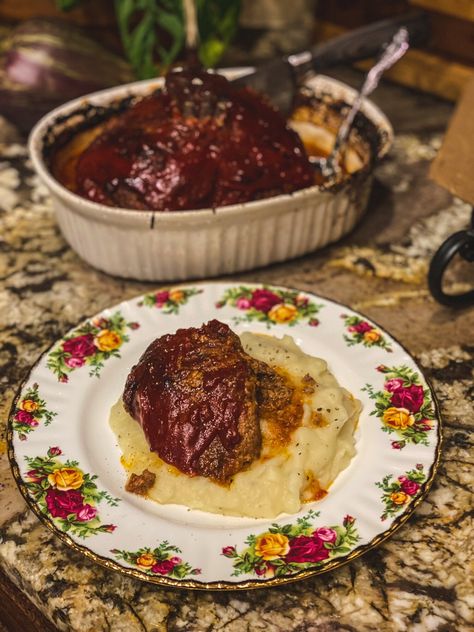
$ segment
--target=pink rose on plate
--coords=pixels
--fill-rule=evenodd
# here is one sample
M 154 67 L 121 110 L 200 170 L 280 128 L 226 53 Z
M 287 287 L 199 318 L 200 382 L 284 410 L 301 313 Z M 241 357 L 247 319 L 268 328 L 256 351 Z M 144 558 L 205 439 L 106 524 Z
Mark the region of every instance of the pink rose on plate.
M 92 323 L 95 327 L 102 329 L 108 328 L 110 324 L 108 320 L 103 317 L 100 317 L 93 320 Z
M 349 331 L 362 334 L 372 330 L 373 326 L 369 323 L 366 321 L 362 321 L 358 323 L 358 324 L 350 326 L 348 329 Z
M 309 298 L 306 296 L 302 294 L 298 294 L 296 298 L 295 302 L 297 306 L 303 307 L 307 306 L 309 302 Z
M 68 515 L 72 514 L 76 514 L 79 510 L 83 508 L 83 496 L 79 491 L 74 490 L 63 491 L 51 488 L 47 491 L 45 499 L 47 507 L 50 513 L 53 518 L 67 518 Z
M 313 533 L 313 537 L 317 537 L 324 542 L 334 543 L 337 538 L 337 534 L 333 529 L 327 528 L 319 528 Z
M 329 550 L 325 548 L 323 540 L 318 537 L 312 536 L 298 536 L 290 541 L 290 549 L 285 558 L 287 562 L 302 563 L 318 562 L 328 558 L 329 556 Z
M 53 446 L 49 448 L 48 452 L 48 456 L 57 456 L 62 454 L 62 453 L 61 449 L 57 446 Z
M 397 408 L 404 408 L 413 413 L 418 412 L 422 405 L 424 400 L 423 386 L 413 384 L 408 387 L 401 387 L 394 391 L 390 401 Z
M 32 482 L 38 482 L 44 479 L 44 476 L 40 476 L 36 470 L 31 470 L 27 472 L 26 475 Z
M 282 303 L 282 299 L 270 290 L 262 289 L 257 289 L 252 292 L 252 297 L 250 303 L 251 307 L 257 310 L 265 313 L 269 312 L 272 307 L 280 303 Z
M 63 350 L 76 358 L 84 358 L 93 355 L 97 350 L 93 342 L 94 338 L 92 334 L 85 334 L 66 340 L 63 344 Z
M 275 573 L 275 566 L 269 562 L 266 562 L 265 564 L 258 566 L 257 565 L 254 569 L 256 575 L 261 577 L 264 576 L 269 577 L 273 577 Z
M 91 520 L 96 517 L 97 513 L 97 509 L 93 507 L 89 504 L 82 505 L 82 507 L 76 514 L 77 520 L 81 522 L 86 522 Z
M 249 309 L 252 305 L 251 306 L 251 301 L 247 298 L 243 297 L 239 297 L 236 302 L 236 306 L 238 309 L 245 310 Z
M 386 381 L 384 385 L 385 390 L 389 392 L 394 392 L 403 386 L 403 379 L 399 378 L 394 378 Z
M 158 307 L 162 307 L 169 299 L 169 291 L 162 291 L 155 294 L 155 302 L 157 306 Z
M 23 410 L 19 410 L 15 415 L 15 420 L 19 422 L 20 423 L 34 427 L 38 426 L 38 421 L 28 412 Z
M 151 571 L 156 574 L 165 575 L 169 574 L 177 564 L 171 560 L 174 558 L 170 558 L 172 559 L 160 561 L 155 564 L 151 567 Z
M 409 479 L 405 478 L 405 480 L 401 482 L 401 489 L 407 494 L 411 496 L 415 496 L 418 491 L 420 487 L 419 483 L 416 482 Z
M 68 367 L 73 369 L 75 368 L 79 368 L 85 364 L 85 359 L 82 357 L 78 357 L 72 356 L 65 359 L 65 363 Z

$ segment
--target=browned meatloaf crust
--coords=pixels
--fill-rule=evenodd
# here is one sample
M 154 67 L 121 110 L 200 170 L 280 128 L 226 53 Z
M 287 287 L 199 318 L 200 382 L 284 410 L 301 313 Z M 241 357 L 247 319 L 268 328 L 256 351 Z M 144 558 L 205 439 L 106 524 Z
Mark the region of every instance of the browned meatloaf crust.
M 181 70 L 170 71 L 166 77 L 164 89 L 143 98 L 103 125 L 97 133 L 92 130 L 91 139 L 86 147 L 79 143 L 79 153 L 66 168 L 54 167 L 53 172 L 63 184 L 85 198 L 111 206 L 141 210 L 165 211 L 210 208 L 246 202 L 298 190 L 314 184 L 314 173 L 300 138 L 287 125 L 284 117 L 256 94 L 247 89 L 236 87 L 222 76 L 199 69 Z
M 246 466 L 260 453 L 261 433 L 257 418 L 256 399 L 256 378 L 247 354 L 243 350 L 239 338 L 224 324 L 214 320 L 199 328 L 179 329 L 175 334 L 163 336 L 152 342 L 128 377 L 123 397 L 125 408 L 141 425 L 151 450 L 155 451 L 162 459 L 188 474 L 207 476 L 223 483 Z

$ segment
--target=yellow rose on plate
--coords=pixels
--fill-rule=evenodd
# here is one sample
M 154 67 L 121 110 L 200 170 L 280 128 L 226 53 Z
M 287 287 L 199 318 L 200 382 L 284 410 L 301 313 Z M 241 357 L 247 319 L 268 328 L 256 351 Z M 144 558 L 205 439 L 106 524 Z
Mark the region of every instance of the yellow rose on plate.
M 32 412 L 36 411 L 39 407 L 38 403 L 32 400 L 28 399 L 22 401 L 21 406 L 22 409 L 28 412 Z
M 169 293 L 169 299 L 174 302 L 176 303 L 180 303 L 181 302 L 185 299 L 185 295 L 183 291 L 179 290 L 171 290 Z
M 292 304 L 280 303 L 272 307 L 268 313 L 268 317 L 273 321 L 277 323 L 287 323 L 293 321 L 297 315 L 298 311 L 296 307 Z
M 139 566 L 145 569 L 149 569 L 150 568 L 156 563 L 156 559 L 152 554 L 148 553 L 144 553 L 137 558 L 136 563 Z
M 117 333 L 108 329 L 104 329 L 95 336 L 94 343 L 99 350 L 105 352 L 111 351 L 117 348 L 122 344 L 122 340 L 121 335 Z
M 409 500 L 409 496 L 404 492 L 402 491 L 398 491 L 400 492 L 393 492 L 390 496 L 391 501 L 396 505 L 400 505 L 404 504 Z
M 48 480 L 51 485 L 59 490 L 65 491 L 80 488 L 84 481 L 84 479 L 82 471 L 76 468 L 60 468 L 55 470 L 50 474 L 48 476 Z
M 260 536 L 256 539 L 255 550 L 256 554 L 265 560 L 272 560 L 285 555 L 289 550 L 289 541 L 287 537 L 281 534 L 265 533 Z
M 410 411 L 404 408 L 389 407 L 384 411 L 383 416 L 383 420 L 386 425 L 395 429 L 403 430 L 410 426 L 414 425 L 414 418 Z
M 379 341 L 381 337 L 381 333 L 377 330 L 375 328 L 364 333 L 363 337 L 365 341 L 369 344 L 373 344 Z

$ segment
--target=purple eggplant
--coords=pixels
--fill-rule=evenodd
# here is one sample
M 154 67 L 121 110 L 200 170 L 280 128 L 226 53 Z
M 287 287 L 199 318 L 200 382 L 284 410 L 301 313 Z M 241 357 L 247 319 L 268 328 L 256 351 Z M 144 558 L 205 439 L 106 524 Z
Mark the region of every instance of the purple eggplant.
M 58 20 L 42 19 L 27 20 L 12 31 L 2 43 L 0 59 L 0 113 L 23 131 L 28 131 L 38 119 L 53 108 L 73 98 L 101 89 L 133 81 L 133 73 L 128 63 L 89 38 L 78 29 Z

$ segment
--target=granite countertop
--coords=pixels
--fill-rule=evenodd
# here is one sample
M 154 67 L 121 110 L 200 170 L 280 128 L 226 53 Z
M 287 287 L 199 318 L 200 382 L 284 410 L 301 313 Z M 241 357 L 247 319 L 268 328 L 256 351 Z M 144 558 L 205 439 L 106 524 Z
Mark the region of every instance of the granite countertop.
M 0 569 L 60 630 L 87 631 L 225 631 L 406 630 L 469 630 L 474 625 L 472 572 L 472 465 L 473 387 L 474 309 L 455 311 L 438 305 L 430 298 L 425 279 L 430 256 L 448 235 L 469 225 L 470 208 L 427 179 L 427 167 L 440 145 L 443 132 L 452 110 L 451 105 L 386 84 L 375 98 L 393 121 L 397 135 L 391 155 L 378 168 L 368 213 L 350 236 L 330 247 L 297 260 L 234 276 L 240 279 L 291 286 L 321 294 L 359 309 L 389 330 L 413 354 L 431 380 L 442 410 L 445 439 L 440 467 L 432 489 L 408 522 L 380 547 L 336 571 L 278 588 L 236 592 L 198 592 L 160 588 L 100 567 L 62 544 L 27 508 L 10 474 L 5 443 L 6 419 L 16 390 L 39 354 L 82 318 L 150 289 L 151 285 L 111 278 L 87 266 L 66 244 L 55 222 L 48 196 L 35 177 L 23 142 L 3 120 L 0 124 L 0 375 L 1 402 Z M 461 290 L 472 281 L 472 269 L 459 264 L 446 279 L 453 289 Z

